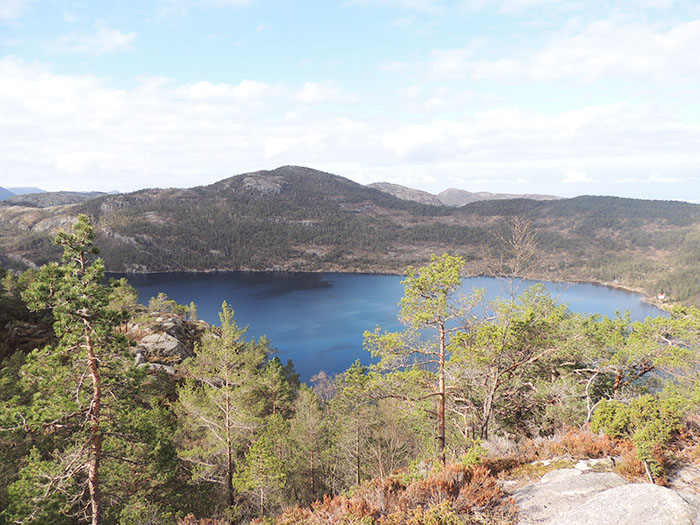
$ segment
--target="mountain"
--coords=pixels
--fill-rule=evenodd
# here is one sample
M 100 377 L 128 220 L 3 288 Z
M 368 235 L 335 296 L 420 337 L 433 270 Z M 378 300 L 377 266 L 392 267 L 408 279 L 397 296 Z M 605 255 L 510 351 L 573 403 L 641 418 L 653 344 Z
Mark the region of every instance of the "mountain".
M 37 193 L 43 193 L 46 191 L 39 188 L 33 187 L 14 187 L 6 189 L 10 190 L 14 195 L 23 195 Z
M 474 193 L 469 191 L 452 188 L 445 190 L 437 195 L 396 184 L 383 182 L 369 184 L 368 187 L 375 188 L 390 194 L 400 199 L 413 201 L 434 206 L 443 206 L 460 207 L 472 202 L 487 200 L 501 200 L 521 198 L 535 200 L 557 200 L 561 197 L 547 195 L 529 194 L 498 194 L 487 192 L 478 192 Z
M 532 194 L 498 194 L 487 192 L 471 192 L 459 189 L 451 188 L 443 191 L 436 196 L 443 205 L 456 207 L 460 207 L 470 203 L 485 200 L 501 200 L 521 198 L 535 200 L 557 200 L 562 198 L 556 196 Z
M 434 254 L 448 252 L 465 256 L 470 275 L 495 274 L 504 271 L 499 262 L 505 259 L 502 239 L 507 233 L 507 224 L 517 216 L 530 223 L 538 238 L 538 264 L 526 270 L 527 276 L 563 280 L 589 280 L 642 289 L 653 295 L 663 292 L 673 300 L 686 300 L 700 304 L 700 275 L 695 271 L 700 254 L 700 206 L 687 203 L 589 196 L 554 200 L 509 199 L 477 201 L 458 208 L 420 204 L 344 178 L 304 167 L 286 166 L 274 170 L 240 174 L 210 185 L 184 189 L 147 189 L 125 194 L 103 195 L 82 203 L 48 208 L 31 208 L 4 204 L 0 206 L 0 266 L 19 267 L 55 260 L 60 253 L 50 240 L 57 230 L 69 227 L 79 212 L 93 217 L 98 244 L 109 271 L 260 270 L 382 272 L 402 273 L 408 265 L 423 264 Z
M 373 183 L 368 185 L 368 187 L 377 189 L 383 191 L 403 200 L 408 200 L 434 206 L 441 206 L 444 204 L 436 196 L 427 192 L 395 184 L 383 182 Z
M 0 188 L 0 201 L 4 201 L 6 200 L 14 195 L 14 193 L 5 188 L 1 187 Z
M 108 194 L 101 192 L 80 192 L 61 191 L 57 192 L 46 192 L 22 194 L 18 194 L 8 198 L 5 202 L 10 205 L 42 208 L 80 203 Z

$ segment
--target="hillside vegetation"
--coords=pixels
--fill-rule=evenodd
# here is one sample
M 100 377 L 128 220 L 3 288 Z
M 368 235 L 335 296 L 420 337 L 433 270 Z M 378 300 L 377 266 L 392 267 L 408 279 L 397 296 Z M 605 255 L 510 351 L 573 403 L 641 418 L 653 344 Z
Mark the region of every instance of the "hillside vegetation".
M 700 402 L 700 309 L 675 308 L 666 316 L 635 323 L 623 315 L 610 319 L 572 313 L 537 284 L 518 296 L 487 301 L 478 290 L 464 297 L 459 292 L 465 259 L 455 255 L 431 256 L 429 265 L 406 268 L 399 318 L 405 328 L 391 333 L 378 328 L 364 334 L 364 346 L 377 362 L 368 368 L 358 361 L 336 377 L 319 374 L 307 385 L 300 384 L 292 363 L 280 363 L 269 340 L 249 338 L 228 304 L 222 303 L 219 327 L 196 321 L 196 305 L 182 306 L 160 294 L 143 307 L 125 280 L 104 284 L 104 261 L 95 257 L 94 230 L 87 216 L 81 214 L 72 232 L 60 232 L 54 240 L 63 250 L 63 259 L 17 276 L 7 272 L 0 282 L 0 342 L 4 357 L 0 363 L 0 523 L 203 525 L 231 523 L 326 524 L 513 524 L 520 518 L 512 489 L 525 478 L 537 479 L 557 465 L 573 466 L 579 458 L 595 457 L 629 479 L 665 484 L 674 464 L 697 462 L 700 439 L 696 423 Z M 532 238 L 515 223 L 504 240 L 503 255 L 514 269 L 532 263 Z M 553 457 L 558 461 L 536 465 L 533 460 Z
M 0 265 L 17 268 L 44 263 L 59 255 L 49 240 L 58 229 L 72 223 L 79 212 L 91 215 L 107 269 L 112 271 L 253 270 L 384 272 L 400 273 L 408 265 L 428 262 L 430 254 L 448 252 L 464 256 L 469 274 L 500 274 L 503 270 L 498 240 L 514 217 L 529 221 L 538 234 L 539 265 L 531 270 L 529 277 L 596 281 L 643 289 L 650 295 L 663 292 L 673 300 L 700 304 L 700 278 L 693 270 L 700 254 L 700 206 L 688 203 L 587 196 L 549 201 L 522 199 L 480 201 L 458 208 L 428 205 L 401 199 L 376 189 L 360 185 L 344 178 L 306 168 L 288 167 L 240 175 L 206 186 L 183 189 L 148 189 L 126 194 L 104 196 L 79 204 L 38 209 L 0 204 Z

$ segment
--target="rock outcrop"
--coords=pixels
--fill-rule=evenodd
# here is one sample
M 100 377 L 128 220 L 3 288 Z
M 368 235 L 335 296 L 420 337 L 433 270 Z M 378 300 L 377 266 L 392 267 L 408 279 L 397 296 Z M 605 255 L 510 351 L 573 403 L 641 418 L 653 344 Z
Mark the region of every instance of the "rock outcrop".
M 595 472 L 594 469 L 604 468 L 606 460 L 588 460 L 579 462 L 572 468 L 554 470 L 542 476 L 540 482 L 523 486 L 513 491 L 512 496 L 518 509 L 519 525 L 641 525 L 659 525 L 664 524 L 685 525 L 700 524 L 700 498 L 689 493 L 681 492 L 646 483 L 631 483 L 613 472 Z
M 150 313 L 146 319 L 129 326 L 127 337 L 136 343 L 132 351 L 137 362 L 152 369 L 163 370 L 169 373 L 174 373 L 174 365 L 178 364 L 188 357 L 193 356 L 194 346 L 208 326 L 207 322 L 186 320 L 175 314 L 165 313 Z
M 683 495 L 665 487 L 649 484 L 626 484 L 600 492 L 581 504 L 563 513 L 556 518 L 549 521 L 547 525 L 635 525 L 639 524 L 650 525 L 692 525 L 700 522 L 699 505 L 692 497 Z

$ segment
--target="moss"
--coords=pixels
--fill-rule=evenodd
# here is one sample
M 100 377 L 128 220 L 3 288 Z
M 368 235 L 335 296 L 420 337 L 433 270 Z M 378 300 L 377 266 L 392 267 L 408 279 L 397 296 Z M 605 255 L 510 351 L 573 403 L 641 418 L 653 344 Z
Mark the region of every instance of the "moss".
M 572 460 L 560 458 L 547 463 L 540 461 L 524 464 L 517 467 L 511 471 L 511 478 L 516 479 L 525 479 L 540 478 L 547 473 L 556 470 L 575 467 L 576 462 Z

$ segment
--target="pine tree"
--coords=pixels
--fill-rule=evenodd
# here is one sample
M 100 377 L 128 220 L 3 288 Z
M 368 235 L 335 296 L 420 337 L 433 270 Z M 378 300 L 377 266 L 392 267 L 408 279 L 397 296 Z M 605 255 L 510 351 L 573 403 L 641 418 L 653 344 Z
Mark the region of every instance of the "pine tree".
M 255 441 L 246 454 L 242 466 L 235 479 L 236 486 L 243 491 L 250 491 L 256 494 L 259 505 L 261 517 L 265 517 L 266 497 L 270 491 L 283 487 L 287 476 L 285 463 L 275 454 L 273 442 L 267 435 L 263 434 Z
M 92 226 L 85 215 L 80 215 L 72 234 L 60 232 L 54 242 L 64 249 L 62 264 L 52 263 L 41 268 L 23 296 L 31 310 L 51 310 L 55 320 L 54 325 L 57 343 L 29 355 L 18 376 L 25 398 L 9 405 L 3 415 L 5 421 L 13 420 L 29 432 L 52 436 L 48 439 L 41 437 L 43 453 L 35 446 L 22 477 L 14 486 L 14 508 L 21 513 L 27 511 L 27 520 L 46 511 L 46 502 L 52 499 L 64 514 L 79 508 L 89 516 L 93 525 L 99 525 L 102 520 L 102 503 L 100 469 L 103 449 L 104 395 L 112 390 L 102 377 L 123 355 L 123 343 L 114 336 L 115 318 L 107 309 L 108 295 L 103 285 L 104 265 L 99 258 L 90 263 L 90 256 L 97 253 Z M 49 445 L 54 446 L 54 452 L 48 456 Z M 88 493 L 88 509 L 83 505 Z M 18 506 L 19 498 L 26 498 L 23 504 Z
M 186 381 L 178 390 L 178 402 L 176 408 L 180 422 L 179 441 L 181 458 L 192 464 L 193 480 L 224 486 L 226 504 L 231 507 L 236 503 L 233 482 L 237 457 L 252 439 L 255 431 L 260 425 L 263 402 L 258 394 L 260 369 L 270 351 L 266 341 L 247 341 L 245 337 L 246 329 L 238 326 L 234 319 L 234 311 L 224 301 L 220 315 L 221 327 L 210 329 L 204 336 L 193 357 L 184 361 L 179 369 L 186 376 Z
M 455 297 L 461 284 L 460 272 L 464 266 L 463 258 L 445 255 L 439 256 L 432 255 L 430 265 L 420 268 L 408 267 L 404 281 L 405 295 L 399 302 L 400 310 L 399 319 L 408 327 L 403 333 L 382 333 L 378 327 L 374 332 L 365 332 L 365 345 L 371 352 L 373 356 L 381 359 L 377 369 L 383 371 L 404 372 L 432 383 L 433 369 L 437 370 L 437 385 L 427 393 L 408 393 L 402 397 L 415 401 L 420 398 L 437 397 L 438 441 L 438 452 L 440 461 L 444 466 L 446 441 L 445 426 L 445 413 L 446 393 L 445 368 L 450 335 L 460 328 L 450 324 L 464 315 L 464 309 Z M 420 332 L 426 329 L 435 330 L 436 340 L 427 340 Z
M 308 505 L 318 498 L 321 457 L 327 441 L 327 435 L 326 422 L 320 404 L 320 400 L 314 391 L 304 385 L 300 389 L 297 397 L 294 402 L 294 414 L 290 421 L 290 427 L 289 436 L 294 453 L 295 463 L 295 470 L 298 476 L 297 482 L 299 486 L 297 493 L 297 498 Z

